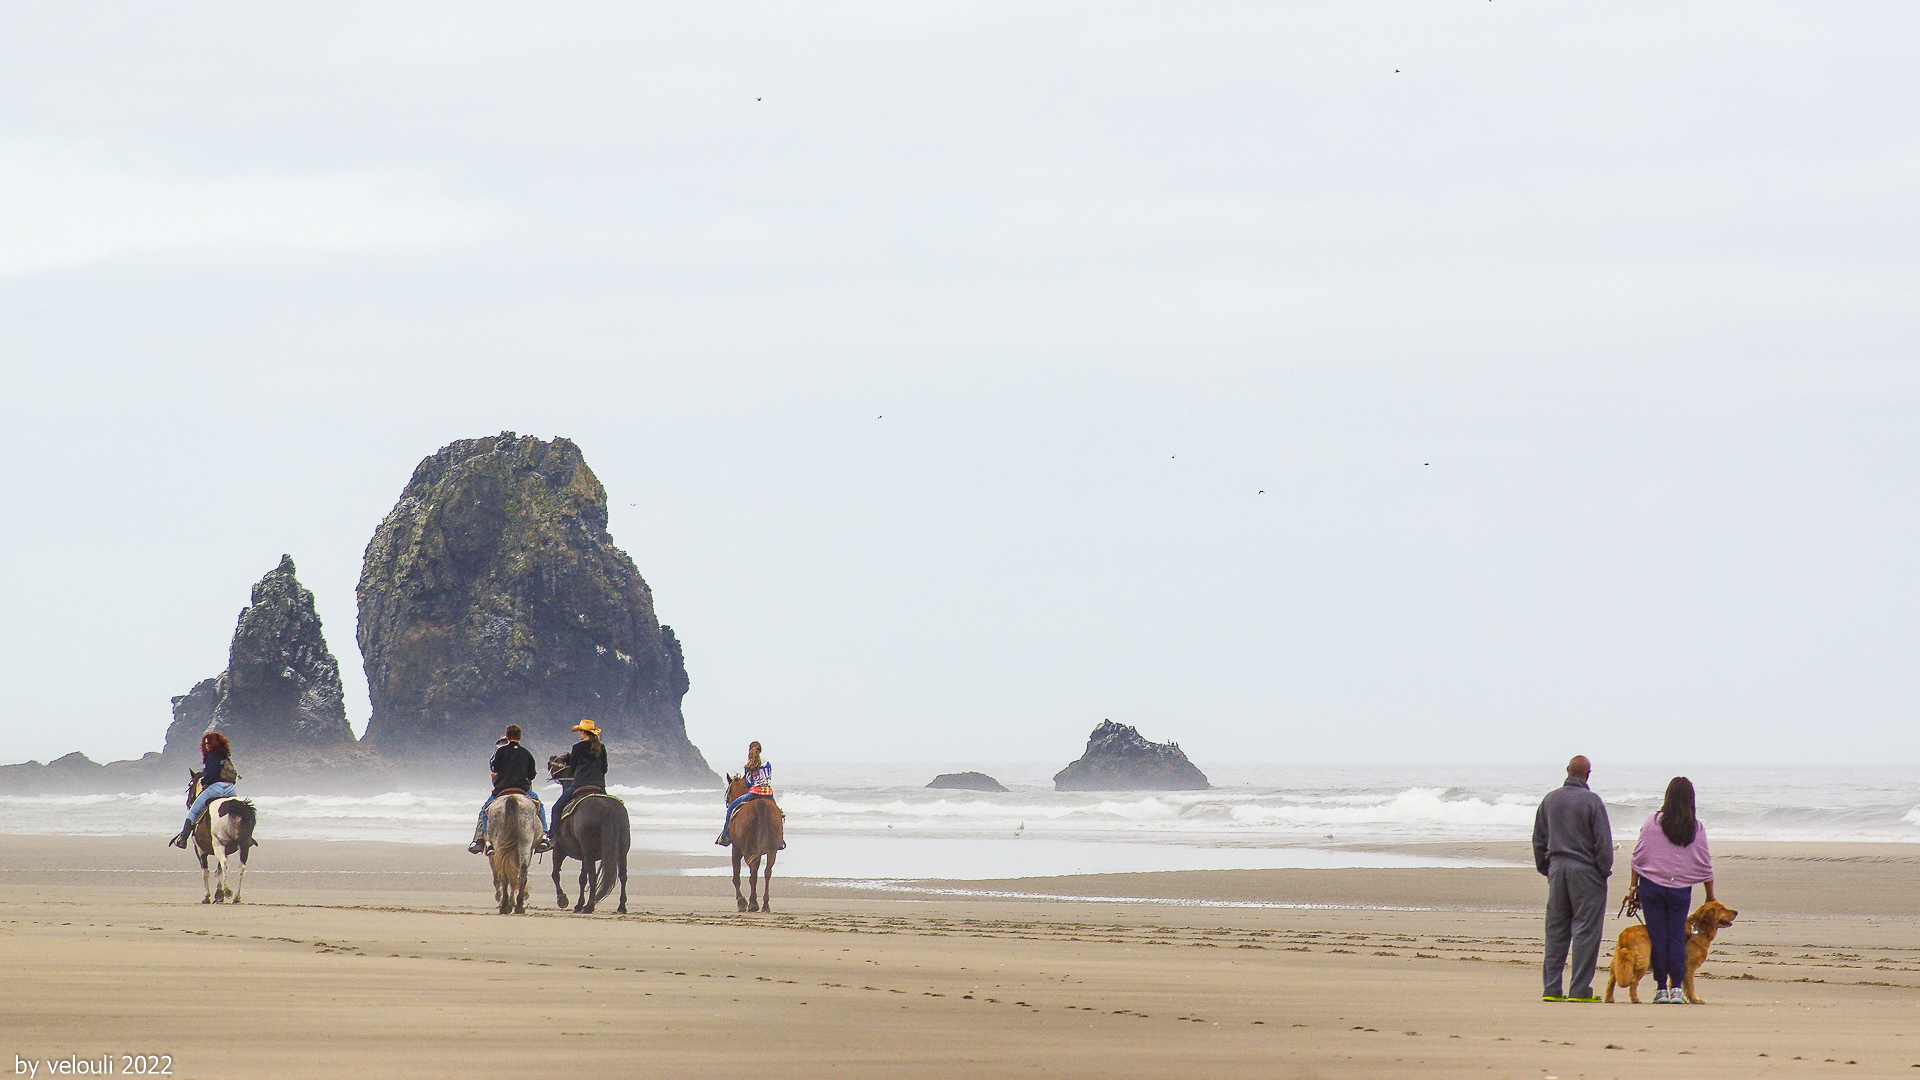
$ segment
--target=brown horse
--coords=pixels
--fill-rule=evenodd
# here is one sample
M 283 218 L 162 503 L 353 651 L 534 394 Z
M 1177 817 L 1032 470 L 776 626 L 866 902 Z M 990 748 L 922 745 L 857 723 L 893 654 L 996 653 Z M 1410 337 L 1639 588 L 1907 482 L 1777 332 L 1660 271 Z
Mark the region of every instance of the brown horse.
M 755 798 L 744 803 L 733 813 L 728 829 L 732 858 L 732 871 L 738 909 L 742 912 L 771 912 L 771 878 L 778 851 L 784 847 L 784 815 L 770 798 Z M 748 791 L 748 785 L 742 777 L 728 774 L 725 800 L 728 804 Z M 750 897 L 742 895 L 740 890 L 741 866 L 743 859 L 748 863 Z M 760 864 L 763 857 L 766 861 L 764 890 L 760 881 Z

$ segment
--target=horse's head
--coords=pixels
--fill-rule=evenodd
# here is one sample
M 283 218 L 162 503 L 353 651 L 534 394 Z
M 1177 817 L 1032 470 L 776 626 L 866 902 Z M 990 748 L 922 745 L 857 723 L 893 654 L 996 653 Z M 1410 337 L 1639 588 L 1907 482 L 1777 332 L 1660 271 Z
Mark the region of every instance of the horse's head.
M 190 806 L 202 789 L 201 780 L 202 774 L 197 771 L 189 770 L 189 781 L 186 787 L 186 803 Z
M 743 777 L 727 773 L 726 780 L 726 792 L 724 801 L 730 803 L 748 791 L 748 785 Z
M 548 760 L 547 765 L 551 779 L 557 781 L 571 776 L 571 766 L 567 755 L 551 755 Z

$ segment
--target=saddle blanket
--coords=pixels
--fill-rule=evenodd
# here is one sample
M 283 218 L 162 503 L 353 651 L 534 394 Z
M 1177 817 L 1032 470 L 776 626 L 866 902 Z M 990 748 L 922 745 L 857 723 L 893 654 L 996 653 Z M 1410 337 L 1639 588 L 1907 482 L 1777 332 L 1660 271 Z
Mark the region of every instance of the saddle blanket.
M 607 793 L 603 789 L 595 787 L 581 789 L 565 806 L 560 816 L 561 821 L 568 820 L 579 806 L 588 799 L 597 798 L 608 799 L 624 806 L 624 801 Z

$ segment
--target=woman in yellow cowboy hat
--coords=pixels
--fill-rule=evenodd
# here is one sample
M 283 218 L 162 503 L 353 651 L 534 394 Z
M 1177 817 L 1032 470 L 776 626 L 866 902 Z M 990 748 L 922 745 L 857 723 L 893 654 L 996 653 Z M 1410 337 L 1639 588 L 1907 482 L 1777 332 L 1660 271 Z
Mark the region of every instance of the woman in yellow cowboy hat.
M 583 738 L 571 748 L 568 755 L 568 775 L 562 779 L 562 793 L 555 802 L 549 817 L 549 835 L 558 827 L 562 812 L 577 791 L 590 787 L 605 788 L 608 758 L 606 749 L 601 740 L 601 732 L 593 720 L 584 719 L 570 730 L 583 734 Z

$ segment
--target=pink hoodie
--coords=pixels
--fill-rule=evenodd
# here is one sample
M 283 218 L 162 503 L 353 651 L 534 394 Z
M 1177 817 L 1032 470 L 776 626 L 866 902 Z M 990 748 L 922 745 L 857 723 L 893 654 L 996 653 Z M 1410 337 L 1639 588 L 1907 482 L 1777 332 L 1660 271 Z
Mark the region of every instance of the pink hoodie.
M 1686 888 L 1715 878 L 1704 825 L 1697 822 L 1693 841 L 1684 847 L 1673 844 L 1666 836 L 1659 825 L 1660 814 L 1656 810 L 1643 824 L 1631 861 L 1632 868 L 1642 877 L 1659 885 L 1671 888 Z

